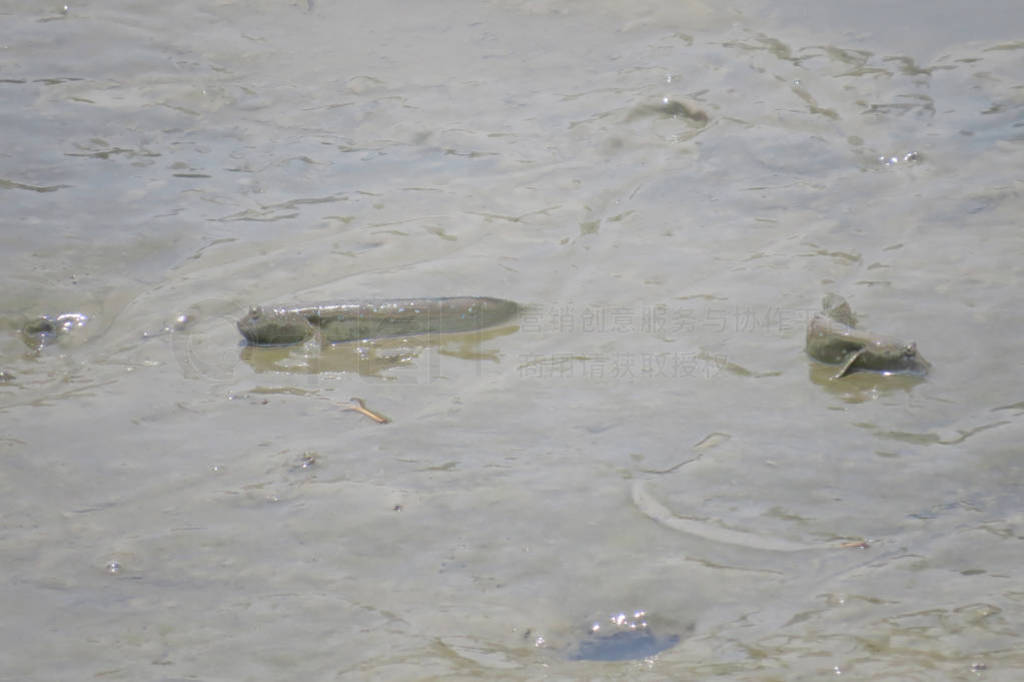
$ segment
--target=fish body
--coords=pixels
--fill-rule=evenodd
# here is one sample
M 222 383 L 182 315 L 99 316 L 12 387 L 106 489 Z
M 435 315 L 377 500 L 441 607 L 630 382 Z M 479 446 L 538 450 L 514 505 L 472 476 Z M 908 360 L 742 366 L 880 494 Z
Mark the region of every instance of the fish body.
M 374 299 L 349 301 L 331 304 L 289 307 L 253 307 L 247 315 L 238 322 L 238 329 L 249 344 L 256 345 L 286 345 L 304 342 L 318 333 L 325 342 L 336 343 L 373 338 L 439 333 L 449 333 L 475 331 L 507 322 L 519 314 L 520 306 L 513 301 L 488 297 L 437 297 L 433 298 Z

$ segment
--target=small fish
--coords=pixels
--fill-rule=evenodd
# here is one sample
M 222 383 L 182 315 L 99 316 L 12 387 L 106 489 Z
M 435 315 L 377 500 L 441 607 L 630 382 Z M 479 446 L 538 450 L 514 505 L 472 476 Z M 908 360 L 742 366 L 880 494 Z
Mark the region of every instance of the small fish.
M 814 316 L 808 325 L 806 341 L 806 353 L 820 362 L 840 365 L 840 370 L 831 378 L 838 379 L 857 370 L 877 371 L 886 374 L 898 372 L 925 375 L 931 366 L 921 355 L 914 342 L 907 342 L 861 330 L 855 329 L 856 319 L 845 300 L 834 294 L 829 294 L 823 301 L 823 312 Z
M 513 319 L 521 310 L 518 304 L 508 300 L 485 297 L 440 297 L 432 298 L 384 299 L 355 301 L 324 305 L 267 308 L 256 306 L 238 322 L 238 329 L 249 344 L 259 346 L 296 344 L 304 342 L 317 335 L 330 344 L 364 339 L 435 333 L 450 333 L 474 331 L 497 325 Z

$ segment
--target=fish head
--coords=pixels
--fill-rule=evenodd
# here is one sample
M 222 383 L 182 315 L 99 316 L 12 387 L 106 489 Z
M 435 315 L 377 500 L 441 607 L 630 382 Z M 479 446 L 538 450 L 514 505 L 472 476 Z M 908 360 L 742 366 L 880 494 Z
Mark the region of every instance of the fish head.
M 298 313 L 286 310 L 268 309 L 258 306 L 252 306 L 247 315 L 237 322 L 237 328 L 249 344 L 264 346 L 289 345 L 303 342 L 315 335 L 315 328 L 305 317 Z

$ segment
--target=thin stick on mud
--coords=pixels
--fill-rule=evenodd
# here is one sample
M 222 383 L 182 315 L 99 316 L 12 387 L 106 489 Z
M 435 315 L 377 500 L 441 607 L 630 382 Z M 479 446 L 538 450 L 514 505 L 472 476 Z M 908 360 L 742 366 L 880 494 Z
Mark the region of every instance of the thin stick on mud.
M 352 396 L 350 404 L 338 403 L 344 409 L 357 412 L 371 419 L 379 424 L 385 424 L 391 421 L 389 418 L 366 408 L 364 401 L 360 398 Z

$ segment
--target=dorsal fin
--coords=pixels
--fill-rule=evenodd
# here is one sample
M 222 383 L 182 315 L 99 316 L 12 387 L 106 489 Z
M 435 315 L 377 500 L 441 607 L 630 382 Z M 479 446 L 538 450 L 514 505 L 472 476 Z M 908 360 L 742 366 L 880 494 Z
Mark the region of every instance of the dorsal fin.
M 857 319 L 848 303 L 843 297 L 833 293 L 829 293 L 823 298 L 822 303 L 823 313 L 834 321 L 844 324 L 850 327 L 856 327 Z

